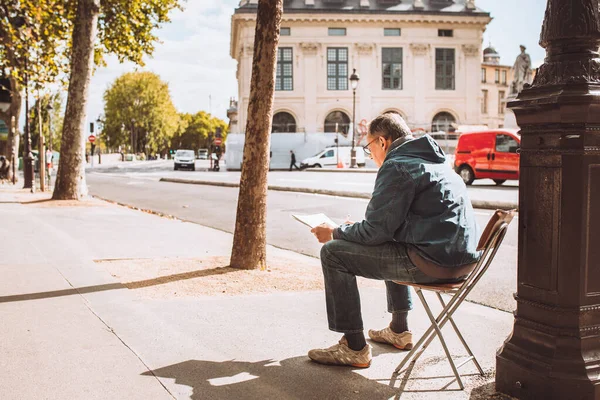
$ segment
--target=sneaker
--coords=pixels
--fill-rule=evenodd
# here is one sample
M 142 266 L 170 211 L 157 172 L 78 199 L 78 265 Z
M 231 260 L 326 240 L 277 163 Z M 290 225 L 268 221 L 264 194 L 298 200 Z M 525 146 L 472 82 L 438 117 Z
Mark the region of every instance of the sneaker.
M 391 330 L 389 326 L 381 330 L 369 330 L 368 334 L 371 339 L 376 342 L 390 344 L 399 349 L 404 350 L 409 350 L 413 348 L 412 334 L 409 330 L 401 333 L 396 333 Z
M 321 364 L 334 365 L 343 365 L 361 368 L 366 368 L 370 366 L 372 358 L 371 347 L 368 343 L 361 351 L 356 351 L 349 348 L 345 337 L 342 337 L 338 344 L 332 346 L 326 349 L 313 349 L 308 352 L 308 357 L 313 361 Z

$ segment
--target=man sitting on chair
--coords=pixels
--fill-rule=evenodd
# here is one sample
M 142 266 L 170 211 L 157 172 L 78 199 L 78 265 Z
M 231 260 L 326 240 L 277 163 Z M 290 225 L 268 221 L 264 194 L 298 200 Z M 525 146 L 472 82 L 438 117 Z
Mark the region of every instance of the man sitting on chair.
M 388 310 L 393 316 L 389 326 L 381 330 L 368 330 L 371 340 L 392 345 L 400 349 L 412 349 L 412 335 L 407 326 L 407 315 L 412 306 L 409 288 L 392 281 L 420 283 L 456 282 L 465 278 L 475 267 L 480 253 L 477 251 L 478 229 L 465 184 L 446 162 L 445 154 L 429 135 L 414 139 L 404 120 L 397 114 L 387 112 L 371 121 L 364 150 L 379 167 L 374 190 L 363 221 L 345 224 L 337 228 L 321 225 L 311 231 L 323 245 L 321 252 L 321 260 L 324 277 L 329 330 L 345 334 L 339 343 L 326 349 L 313 349 L 307 354 L 313 361 L 324 364 L 345 365 L 357 367 L 369 367 L 371 362 L 371 348 L 365 341 L 356 276 L 386 281 Z

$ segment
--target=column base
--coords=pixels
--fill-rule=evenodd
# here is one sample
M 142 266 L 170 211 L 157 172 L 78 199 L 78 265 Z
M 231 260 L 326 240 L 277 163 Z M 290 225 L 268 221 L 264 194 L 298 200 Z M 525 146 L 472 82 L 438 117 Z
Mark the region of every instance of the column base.
M 533 358 L 528 353 L 510 344 L 510 338 L 498 352 L 496 359 L 496 391 L 523 400 L 600 400 L 600 375 L 593 367 L 591 371 L 585 368 L 585 363 L 582 356 L 578 363 L 571 360 L 572 367 L 567 370 L 561 371 L 564 360 L 558 361 L 551 359 L 541 360 L 537 357 Z

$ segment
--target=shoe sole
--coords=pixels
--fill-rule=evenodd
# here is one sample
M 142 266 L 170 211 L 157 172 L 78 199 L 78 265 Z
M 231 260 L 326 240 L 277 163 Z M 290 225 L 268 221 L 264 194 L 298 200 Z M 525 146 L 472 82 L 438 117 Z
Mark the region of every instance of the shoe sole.
M 411 350 L 413 347 L 413 343 L 409 343 L 404 346 L 402 346 L 383 340 L 377 340 L 371 337 L 370 338 L 371 341 L 382 344 L 386 344 L 391 345 L 398 349 L 403 350 Z
M 369 368 L 371 364 L 371 362 L 362 364 L 341 364 L 331 363 L 321 362 L 313 359 L 309 357 L 310 360 L 318 364 L 325 365 L 335 366 L 346 367 L 365 368 Z

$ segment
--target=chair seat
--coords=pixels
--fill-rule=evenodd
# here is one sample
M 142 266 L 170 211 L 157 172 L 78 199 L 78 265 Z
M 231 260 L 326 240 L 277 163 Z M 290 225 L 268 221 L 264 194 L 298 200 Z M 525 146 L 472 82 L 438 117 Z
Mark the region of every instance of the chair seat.
M 402 285 L 414 287 L 419 288 L 423 290 L 435 291 L 436 292 L 450 293 L 458 291 L 461 287 L 463 285 L 464 281 L 453 283 L 439 283 L 425 284 L 421 284 L 410 282 L 394 281 L 394 283 Z

